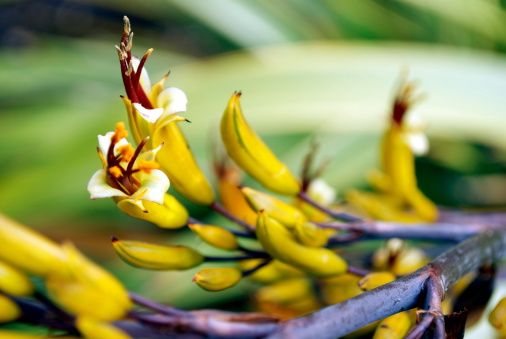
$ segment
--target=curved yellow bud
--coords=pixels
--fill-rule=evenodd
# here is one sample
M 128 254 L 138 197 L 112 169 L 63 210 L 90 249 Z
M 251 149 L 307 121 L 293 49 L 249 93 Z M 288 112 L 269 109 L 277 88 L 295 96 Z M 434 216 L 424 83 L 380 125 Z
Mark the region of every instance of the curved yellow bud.
M 181 246 L 174 246 L 158 245 L 149 243 L 134 241 L 121 241 L 112 237 L 113 246 L 120 258 L 130 265 L 141 268 L 153 270 L 184 270 L 200 265 L 204 260 L 204 256 L 189 247 Z
M 14 296 L 27 296 L 32 294 L 34 289 L 33 285 L 31 281 L 24 273 L 17 269 L 1 261 L 0 262 L 0 290 Z
M 329 277 L 339 275 L 345 273 L 347 269 L 347 263 L 334 252 L 325 248 L 317 248 L 305 246 L 298 243 L 290 232 L 278 222 L 261 212 L 259 215 L 256 230 L 256 235 L 266 252 L 276 259 L 300 269 L 316 277 Z
M 397 124 L 392 124 L 385 134 L 382 141 L 381 148 L 381 158 L 382 168 L 385 175 L 389 180 L 381 180 L 382 184 L 387 191 L 409 203 L 419 217 L 426 221 L 435 221 L 438 215 L 437 208 L 418 188 L 415 172 L 414 159 L 411 148 L 404 142 L 402 127 Z
M 385 134 L 382 141 L 381 148 L 381 160 L 382 168 L 386 176 L 390 179 L 389 183 L 390 183 L 389 191 L 395 195 L 402 197 L 406 197 L 417 189 L 417 182 L 415 174 L 414 159 L 412 152 L 408 145 L 403 141 L 401 126 L 396 124 L 392 124 Z
M 321 279 L 322 297 L 325 303 L 329 305 L 339 303 L 346 300 L 356 296 L 364 292 L 359 288 L 358 283 L 360 277 L 350 273 L 346 273 L 339 276 L 325 279 Z
M 49 294 L 59 305 L 73 313 L 79 315 L 87 315 L 102 321 L 113 321 L 123 318 L 126 313 L 132 306 L 132 304 L 125 289 L 118 280 L 109 273 L 86 258 L 70 243 L 67 243 L 62 246 L 66 254 L 66 265 L 63 270 L 54 271 L 47 276 L 46 283 L 46 287 Z
M 142 204 L 148 212 L 144 212 L 142 208 L 131 199 L 122 199 L 117 202 L 117 206 L 126 214 L 135 218 L 151 222 L 162 228 L 173 229 L 179 228 L 186 225 L 189 215 L 185 207 L 172 195 L 165 193 L 163 206 L 159 204 L 147 200 L 143 200 Z
M 332 218 L 325 213 L 313 206 L 299 198 L 294 199 L 294 206 L 302 212 L 304 213 L 304 214 L 308 219 L 309 220 L 313 222 L 325 222 L 331 220 Z
M 413 223 L 422 222 L 425 220 L 412 213 L 408 213 L 404 211 L 402 201 L 395 197 L 390 195 L 359 191 L 352 189 L 346 193 L 346 200 L 352 205 L 362 210 L 369 216 L 372 218 L 380 220 L 393 221 L 408 223 Z
M 90 317 L 84 316 L 79 316 L 76 320 L 76 326 L 79 331 L 85 338 L 90 339 L 133 339 L 128 334 L 116 327 L 111 324 L 106 322 L 102 322 Z
M 0 259 L 11 265 L 29 273 L 41 276 L 46 276 L 51 270 L 55 270 L 63 266 L 64 254 L 59 246 L 44 236 L 0 214 Z
M 219 291 L 230 288 L 235 285 L 240 281 L 242 277 L 242 273 L 239 269 L 231 267 L 226 267 L 224 268 L 207 268 L 200 271 L 196 273 L 192 281 L 196 283 L 200 287 L 205 290 L 210 291 Z
M 361 279 L 358 283 L 359 287 L 366 291 L 370 290 L 393 281 L 396 279 L 395 275 L 389 272 L 375 272 L 367 275 Z
M 506 328 L 506 297 L 503 297 L 494 308 L 490 314 L 488 319 L 491 325 L 500 330 L 504 328 Z
M 293 278 L 291 279 L 282 280 L 267 286 L 263 287 L 256 292 L 254 298 L 260 303 L 270 302 L 282 304 L 290 303 L 310 296 L 314 297 L 314 291 L 311 282 L 306 278 Z
M 167 174 L 174 188 L 186 198 L 194 203 L 204 205 L 211 205 L 215 199 L 214 193 L 211 186 L 198 166 L 183 134 L 177 125 L 175 121 L 165 122 L 169 119 L 172 119 L 173 114 L 155 125 L 151 134 L 153 146 L 165 143 L 167 147 L 162 147 L 157 155 L 157 162 L 161 165 L 161 170 Z
M 5 323 L 13 321 L 19 318 L 21 314 L 21 311 L 18 305 L 13 301 L 9 298 L 4 295 L 0 294 L 0 323 Z
M 411 273 L 425 265 L 430 261 L 424 251 L 418 248 L 405 248 L 398 254 L 391 266 L 390 269 L 391 272 L 396 275 L 403 275 Z
M 237 249 L 239 245 L 236 236 L 229 231 L 221 227 L 211 225 L 193 224 L 188 224 L 189 228 L 196 234 L 204 241 L 209 244 L 215 247 L 227 250 L 233 250 Z
M 248 187 L 240 187 L 241 191 L 249 204 L 256 212 L 264 211 L 272 218 L 276 220 L 288 228 L 292 228 L 299 223 L 307 221 L 307 219 L 303 213 L 295 207 L 276 198 L 270 195 L 253 189 Z
M 228 153 L 235 163 L 269 190 L 277 193 L 289 195 L 296 195 L 300 190 L 299 184 L 286 165 L 281 162 L 263 142 L 246 121 L 242 113 L 239 101 L 241 93 L 234 93 L 231 98 L 225 110 L 221 120 L 221 136 Z
M 157 161 L 160 165 L 161 169 L 169 178 L 174 188 L 186 198 L 197 204 L 210 205 L 215 199 L 211 186 L 200 169 L 181 130 L 177 125 L 177 121 L 186 121 L 186 119 L 174 114 L 164 115 L 154 123 L 149 123 L 139 115 L 131 101 L 127 98 L 123 96 L 123 100 L 127 109 L 132 135 L 138 145 L 146 136 L 151 136 L 150 140 L 144 148 L 149 149 L 151 145 L 156 147 L 161 144 L 166 144 L 157 153 Z
M 380 322 L 376 329 L 374 334 L 373 339 L 400 339 L 405 337 L 409 330 L 411 326 L 411 320 L 407 312 L 400 312 L 384 319 Z
M 218 188 L 221 202 L 226 209 L 235 216 L 243 220 L 249 224 L 254 225 L 256 224 L 257 217 L 257 213 L 251 209 L 244 196 L 238 187 L 241 183 L 239 177 L 241 176 L 236 172 L 241 170 L 238 168 L 233 169 L 227 169 L 223 175 L 219 177 Z
M 326 245 L 328 240 L 327 232 L 325 230 L 310 222 L 299 222 L 295 227 L 293 231 L 295 235 L 297 240 L 302 244 L 306 246 L 313 247 L 322 247 Z
M 290 265 L 284 263 L 280 261 L 273 259 L 271 262 L 255 271 L 255 272 L 249 275 L 248 274 L 248 278 L 256 282 L 265 284 L 269 284 L 280 280 L 285 278 L 289 278 L 305 276 L 305 273 L 298 269 Z M 243 260 L 238 263 L 241 269 L 245 271 L 252 269 L 256 267 L 260 264 L 266 260 L 264 259 L 250 259 L 246 260 Z

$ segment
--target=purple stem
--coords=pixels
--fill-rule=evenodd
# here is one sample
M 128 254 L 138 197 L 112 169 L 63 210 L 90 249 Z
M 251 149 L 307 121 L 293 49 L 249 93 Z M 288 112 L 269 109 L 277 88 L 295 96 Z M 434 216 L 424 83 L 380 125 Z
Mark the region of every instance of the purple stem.
M 186 311 L 175 308 L 171 306 L 161 304 L 146 298 L 133 292 L 128 292 L 129 296 L 132 301 L 136 304 L 160 313 L 172 316 L 190 316 L 190 314 Z
M 222 227 L 223 228 L 226 230 L 239 237 L 256 238 L 255 233 L 239 231 Z M 196 224 L 205 225 L 207 224 L 203 222 L 191 217 L 188 218 L 188 223 L 191 224 Z
M 358 276 L 363 277 L 371 273 L 371 272 L 365 269 L 349 265 L 348 266 L 347 272 Z
M 232 214 L 223 206 L 217 202 L 213 202 L 211 206 L 212 209 L 223 216 L 241 226 L 251 233 L 255 233 L 255 227 L 252 225 L 239 218 L 238 218 Z
M 308 196 L 305 192 L 302 191 L 298 193 L 298 197 L 304 201 L 308 203 L 314 207 L 335 218 L 342 220 L 346 222 L 355 222 L 362 221 L 362 218 L 357 217 L 349 214 L 348 213 L 340 212 L 330 208 L 321 205 Z

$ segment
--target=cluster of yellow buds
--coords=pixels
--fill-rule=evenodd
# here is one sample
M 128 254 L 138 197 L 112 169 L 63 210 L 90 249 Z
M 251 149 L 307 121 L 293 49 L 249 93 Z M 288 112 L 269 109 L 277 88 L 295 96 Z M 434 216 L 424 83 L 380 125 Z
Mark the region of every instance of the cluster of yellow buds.
M 148 51 L 140 60 L 131 55 L 133 34 L 126 17 L 121 43 L 117 48 L 127 97 L 122 97 L 126 106 L 133 138 L 138 145 L 135 149 L 126 139 L 128 134 L 123 124 L 118 122 L 115 131 L 99 137 L 99 154 L 103 167 L 92 176 L 87 188 L 92 199 L 111 197 L 122 211 L 133 217 L 150 221 L 163 228 L 175 228 L 188 224 L 191 230 L 205 242 L 215 247 L 229 251 L 240 251 L 245 255 L 239 259 L 259 258 L 264 260 L 258 266 L 265 266 L 268 260 L 274 259 L 316 277 L 328 277 L 343 274 L 347 269 L 347 264 L 336 252 L 326 248 L 329 232 L 311 222 L 312 218 L 296 207 L 270 195 L 247 187 L 239 187 L 242 169 L 271 191 L 295 197 L 301 190 L 301 185 L 285 164 L 278 159 L 262 141 L 245 120 L 239 102 L 241 93 L 233 93 L 221 120 L 221 136 L 228 155 L 239 168 L 229 164 L 218 169 L 219 190 L 227 213 L 247 224 L 248 237 L 256 238 L 265 252 L 257 251 L 242 247 L 234 232 L 218 226 L 208 225 L 190 219 L 184 207 L 166 192 L 170 183 L 180 193 L 193 202 L 200 204 L 215 206 L 215 198 L 211 187 L 198 167 L 181 132 L 177 126 L 177 122 L 186 120 L 177 114 L 186 110 L 187 99 L 184 92 L 174 87 L 162 89 L 167 76 L 152 86 L 144 65 L 152 50 Z M 187 246 L 171 246 L 113 239 L 113 247 L 124 261 L 136 267 L 158 270 L 178 270 L 192 268 L 206 261 L 215 261 Z M 233 286 L 244 276 L 254 273 L 255 269 L 242 271 L 235 267 L 208 269 L 198 272 L 194 279 L 197 284 L 207 290 L 219 290 Z
M 235 286 L 244 276 L 265 285 L 256 292 L 256 304 L 260 309 L 287 318 L 312 312 L 325 305 L 342 301 L 392 281 L 399 275 L 407 274 L 426 263 L 427 259 L 423 253 L 392 240 L 374 255 L 375 272 L 362 277 L 349 272 L 349 266 L 337 250 L 329 248 L 329 238 L 340 232 L 326 227 L 323 222 L 332 221 L 330 207 L 336 199 L 335 191 L 316 176 L 299 181 L 282 161 L 277 158 L 246 121 L 240 104 L 241 92 L 234 92 L 223 113 L 220 126 L 221 137 L 226 153 L 215 165 L 221 206 L 216 199 L 211 186 L 199 168 L 177 123 L 187 120 L 177 114 L 186 111 L 186 94 L 177 88 L 162 88 L 168 76 L 152 86 L 144 65 L 152 50 L 148 51 L 140 60 L 132 56 L 132 33 L 129 21 L 125 19 L 124 33 L 117 49 L 127 98 L 123 96 L 136 149 L 126 141 L 127 133 L 123 124 L 118 124 L 115 131 L 99 137 L 99 153 L 103 167 L 92 176 L 88 188 L 92 198 L 111 197 L 122 211 L 133 217 L 150 221 L 163 228 L 174 228 L 186 225 L 204 242 L 223 251 L 241 253 L 237 256 L 210 257 L 188 246 L 171 246 L 112 238 L 113 246 L 120 258 L 132 266 L 153 270 L 184 270 L 196 267 L 206 262 L 223 261 L 237 262 L 234 266 L 205 268 L 195 274 L 193 281 L 204 290 L 218 291 Z M 390 124 L 381 146 L 382 169 L 372 176 L 371 182 L 382 194 L 351 192 L 346 196 L 352 205 L 363 209 L 375 218 L 399 221 L 434 220 L 437 215 L 435 207 L 418 189 L 415 177 L 413 151 L 408 144 L 415 139 L 415 146 L 423 146 L 423 138 L 410 136 L 404 120 L 411 98 L 411 87 L 403 87 L 395 102 Z M 240 231 L 203 223 L 190 217 L 184 207 L 172 196 L 166 193 L 170 183 L 181 194 L 192 202 L 210 206 L 246 228 Z M 405 333 L 411 322 L 407 314 L 402 313 L 384 320 L 376 337 L 385 338 L 392 333 Z M 268 190 L 287 199 L 241 185 L 243 170 Z M 316 284 L 322 293 L 316 293 Z M 243 242 L 242 237 L 251 239 Z
M 428 142 L 426 137 L 421 131 L 420 124 L 416 118 L 411 127 L 408 121 L 407 113 L 414 101 L 413 94 L 414 88 L 412 84 L 402 82 L 393 104 L 389 125 L 383 137 L 381 145 L 381 170 L 373 170 L 369 176 L 369 182 L 379 193 L 372 193 L 355 190 L 348 192 L 347 198 L 350 203 L 374 219 L 391 221 L 408 222 L 435 221 L 438 216 L 437 208 L 418 188 L 415 172 L 414 159 L 414 154 L 424 154 L 428 149 Z
M 38 276 L 44 279 L 46 289 L 50 299 L 63 309 L 76 317 L 74 325 L 85 338 L 94 339 L 100 338 L 123 339 L 131 338 L 110 322 L 124 319 L 131 308 L 132 304 L 126 290 L 120 282 L 109 273 L 89 260 L 70 243 L 57 244 L 32 230 L 27 228 L 4 216 L 0 215 L 0 277 L 0 315 L 0 322 L 7 322 L 15 320 L 22 315 L 22 311 L 15 299 L 9 297 L 28 297 L 34 294 L 34 287 L 28 275 Z M 0 331 L 0 337 L 23 338 L 23 336 L 12 333 Z

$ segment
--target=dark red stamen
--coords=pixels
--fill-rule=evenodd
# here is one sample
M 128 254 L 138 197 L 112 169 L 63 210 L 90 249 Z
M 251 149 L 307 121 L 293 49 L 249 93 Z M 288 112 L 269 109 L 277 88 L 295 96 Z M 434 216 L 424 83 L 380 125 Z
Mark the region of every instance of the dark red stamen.
M 121 74 L 127 96 L 133 103 L 139 103 L 144 107 L 148 109 L 152 109 L 154 108 L 143 88 L 139 84 L 140 77 L 144 64 L 149 56 L 149 52 L 144 55 L 136 72 L 131 66 L 132 58 L 130 47 L 132 37 L 132 33 L 124 29 L 124 31 L 120 41 L 119 52 Z
M 392 121 L 400 126 L 402 123 L 404 117 L 409 109 L 412 105 L 412 100 L 413 84 L 407 84 L 403 82 L 400 86 L 398 93 L 393 105 L 392 112 Z

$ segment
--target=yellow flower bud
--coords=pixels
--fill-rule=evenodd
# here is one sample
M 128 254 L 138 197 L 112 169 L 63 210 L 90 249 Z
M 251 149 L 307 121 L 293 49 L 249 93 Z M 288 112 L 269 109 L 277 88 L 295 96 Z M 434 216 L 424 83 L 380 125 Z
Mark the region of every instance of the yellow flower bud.
M 380 322 L 374 334 L 373 339 L 400 339 L 405 337 L 409 330 L 411 326 L 411 320 L 407 312 L 400 312 L 384 319 Z
M 295 195 L 300 191 L 300 185 L 284 163 L 279 161 L 269 148 L 267 147 L 245 120 L 239 103 L 240 93 L 234 93 L 227 106 L 221 120 L 221 134 L 223 142 L 229 155 L 235 162 L 240 167 L 268 189 L 280 194 Z
M 506 297 L 503 297 L 494 308 L 490 314 L 488 319 L 491 325 L 500 330 L 501 329 L 506 328 Z
M 109 323 L 105 322 L 98 321 L 90 317 L 84 316 L 79 316 L 76 320 L 76 326 L 79 331 L 85 338 L 90 339 L 132 339 L 127 333 Z
M 244 196 L 238 187 L 242 184 L 242 170 L 230 161 L 226 160 L 216 160 L 220 163 L 215 166 L 216 173 L 218 177 L 218 187 L 221 203 L 228 211 L 238 218 L 243 220 L 251 225 L 256 225 L 257 213 L 251 209 Z
M 300 269 L 316 277 L 329 277 L 339 275 L 345 273 L 347 269 L 347 263 L 334 252 L 325 248 L 315 248 L 302 245 L 295 240 L 293 235 L 284 227 L 280 223 L 261 212 L 258 219 L 256 230 L 256 235 L 266 252 L 276 259 Z
M 19 318 L 21 314 L 21 311 L 18 305 L 13 301 L 9 298 L 4 295 L 0 294 L 0 323 L 5 323 L 13 321 Z M 0 337 L 4 338 L 5 337 L 1 336 Z
M 306 246 L 313 247 L 322 247 L 326 245 L 328 240 L 327 234 L 325 230 L 310 222 L 299 222 L 295 227 L 293 231 L 298 241 L 302 244 Z
M 308 296 L 286 303 L 279 303 L 268 301 L 257 301 L 255 304 L 256 308 L 261 312 L 270 314 L 279 318 L 282 320 L 286 320 L 294 318 L 303 316 L 314 312 L 318 310 L 322 307 L 321 303 L 315 295 L 308 295 Z
M 175 121 L 167 123 L 161 122 L 155 125 L 154 129 L 151 135 L 153 145 L 158 145 L 164 142 L 168 147 L 162 147 L 158 154 L 157 160 L 161 167 L 162 171 L 166 173 L 175 189 L 185 197 L 196 204 L 207 205 L 212 204 L 215 198 L 214 193 L 211 186 L 198 166 L 183 134 L 177 125 Z
M 229 231 L 221 227 L 209 225 L 193 224 L 188 224 L 189 228 L 196 234 L 204 241 L 209 244 L 215 247 L 227 250 L 234 250 L 238 248 L 239 244 L 238 244 L 236 236 Z
M 184 270 L 200 265 L 204 260 L 204 256 L 189 247 L 181 246 L 173 246 L 159 245 L 135 241 L 123 241 L 113 238 L 113 246 L 119 256 L 127 263 L 136 267 L 154 270 Z
M 389 272 L 374 272 L 376 273 L 371 273 L 362 278 L 358 283 L 359 287 L 366 291 L 370 290 L 393 281 L 396 279 L 395 275 Z
M 418 248 L 406 248 L 398 254 L 390 268 L 391 272 L 396 275 L 405 275 L 411 273 L 425 265 L 429 262 L 429 260 L 426 255 L 424 251 Z
M 44 236 L 0 214 L 0 259 L 11 265 L 29 273 L 41 276 L 46 276 L 50 270 L 58 270 L 58 268 L 63 266 L 64 254 L 59 246 Z
M 124 287 L 112 275 L 83 256 L 72 244 L 67 243 L 62 246 L 66 254 L 66 265 L 63 270 L 54 271 L 49 274 L 46 280 L 46 287 L 51 298 L 64 308 L 77 315 L 88 315 L 98 320 L 109 321 L 121 319 L 132 306 L 132 304 Z
M 175 229 L 186 225 L 189 215 L 184 206 L 173 196 L 166 193 L 165 192 L 163 204 L 158 204 L 154 202 L 146 200 L 142 202 L 147 213 L 136 203 L 130 199 L 122 199 L 117 202 L 117 206 L 126 214 L 135 218 L 151 222 L 162 228 Z
M 281 304 L 287 304 L 310 296 L 314 296 L 314 291 L 311 282 L 305 278 L 293 278 L 291 279 L 282 280 L 267 286 L 260 288 L 255 294 L 255 298 L 259 303 L 270 302 Z
M 248 276 L 248 278 L 254 281 L 259 283 L 268 284 L 285 278 L 300 277 L 305 275 L 305 273 L 298 269 L 290 265 L 284 263 L 280 261 L 273 259 L 271 262 L 255 271 L 255 272 Z M 243 271 L 247 271 L 256 267 L 261 263 L 265 261 L 265 259 L 250 259 L 246 260 L 239 261 L 239 265 Z
M 333 277 L 331 278 L 321 279 L 322 296 L 325 303 L 329 305 L 339 303 L 346 300 L 356 296 L 364 292 L 359 288 L 358 284 L 360 277 L 350 273 L 346 273 L 339 276 Z
M 17 269 L 1 261 L 0 262 L 0 290 L 14 296 L 27 296 L 32 294 L 34 288 L 32 283 L 28 277 L 24 273 Z
M 293 228 L 296 224 L 307 221 L 307 219 L 302 212 L 293 206 L 278 199 L 268 194 L 260 192 L 248 187 L 241 187 L 241 190 L 250 206 L 257 212 L 263 210 L 272 218 L 289 228 Z
M 404 211 L 402 203 L 395 197 L 390 195 L 365 192 L 353 189 L 346 193 L 346 199 L 351 205 L 372 218 L 380 220 L 393 221 L 408 223 L 422 222 L 425 220 L 418 216 Z
M 210 291 L 219 291 L 230 288 L 235 285 L 240 281 L 242 277 L 242 273 L 239 269 L 230 267 L 223 268 L 210 268 L 204 269 L 196 273 L 193 280 L 198 286 L 205 290 Z

